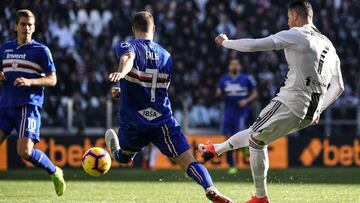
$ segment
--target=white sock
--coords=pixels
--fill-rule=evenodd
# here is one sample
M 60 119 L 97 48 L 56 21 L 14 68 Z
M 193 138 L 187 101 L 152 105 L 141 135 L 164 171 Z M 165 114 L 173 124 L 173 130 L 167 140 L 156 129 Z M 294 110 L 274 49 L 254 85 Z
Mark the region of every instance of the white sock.
M 215 151 L 220 155 L 221 154 L 225 152 L 237 149 L 248 146 L 249 144 L 249 139 L 251 131 L 252 131 L 251 128 L 248 128 L 248 129 L 241 131 L 232 136 L 221 144 L 214 144 Z
M 250 164 L 253 178 L 256 190 L 256 191 L 255 195 L 259 198 L 263 197 L 268 196 L 267 189 L 267 174 L 269 167 L 269 161 L 267 149 L 267 146 L 261 146 L 255 143 L 251 140 L 250 141 Z

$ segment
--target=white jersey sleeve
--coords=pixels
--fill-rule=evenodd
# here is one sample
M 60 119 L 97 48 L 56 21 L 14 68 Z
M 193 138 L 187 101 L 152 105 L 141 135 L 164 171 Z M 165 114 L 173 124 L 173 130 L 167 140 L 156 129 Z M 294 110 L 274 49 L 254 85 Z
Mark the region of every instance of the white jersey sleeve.
M 288 30 L 281 31 L 273 35 L 270 35 L 269 38 L 273 41 L 275 45 L 275 49 L 278 50 L 284 49 L 296 44 L 298 40 L 297 40 L 299 36 L 299 33 L 292 29 Z
M 253 39 L 243 39 L 231 40 L 227 40 L 223 41 L 222 45 L 227 48 L 233 49 L 244 52 L 266 51 L 267 51 L 276 49 L 276 46 L 274 42 L 270 37 L 265 37 L 267 38 Z

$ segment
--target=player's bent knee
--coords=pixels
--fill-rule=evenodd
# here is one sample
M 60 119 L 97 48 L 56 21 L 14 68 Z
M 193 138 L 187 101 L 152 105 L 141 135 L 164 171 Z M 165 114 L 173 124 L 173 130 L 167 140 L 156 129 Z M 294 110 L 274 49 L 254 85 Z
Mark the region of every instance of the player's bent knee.
M 267 144 L 263 141 L 260 140 L 256 138 L 255 139 L 252 133 L 249 138 L 249 145 L 250 149 L 261 150 L 267 147 Z
M 32 149 L 20 147 L 17 148 L 17 153 L 21 158 L 26 160 L 30 157 L 32 150 Z
M 198 162 L 193 155 L 190 150 L 188 150 L 184 152 L 177 157 L 173 158 L 173 159 L 182 169 L 187 170 L 187 169 L 191 163 Z

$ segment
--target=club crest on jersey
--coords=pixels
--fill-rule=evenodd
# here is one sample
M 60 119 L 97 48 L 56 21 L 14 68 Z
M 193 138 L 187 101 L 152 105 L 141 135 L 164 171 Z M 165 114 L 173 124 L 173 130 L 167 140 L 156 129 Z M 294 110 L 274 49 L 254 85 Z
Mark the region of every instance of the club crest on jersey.
M 121 42 L 120 47 L 125 48 L 127 48 L 131 46 L 129 43 L 125 42 L 126 43 L 122 43 Z
M 146 108 L 148 109 L 139 110 L 138 113 L 139 113 L 145 118 L 150 121 L 151 121 L 163 115 L 152 108 Z

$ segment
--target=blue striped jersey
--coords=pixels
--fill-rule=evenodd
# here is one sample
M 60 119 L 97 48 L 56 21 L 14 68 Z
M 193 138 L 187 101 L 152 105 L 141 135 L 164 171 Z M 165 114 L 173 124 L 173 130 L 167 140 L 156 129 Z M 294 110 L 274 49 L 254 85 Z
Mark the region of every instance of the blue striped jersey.
M 14 82 L 17 78 L 22 77 L 30 79 L 44 77 L 46 73 L 50 73 L 56 71 L 50 50 L 44 45 L 33 40 L 30 42 L 19 46 L 16 39 L 14 40 L 5 42 L 1 48 L 1 68 L 5 75 L 6 79 L 1 87 L 0 102 L 0 107 L 7 107 L 22 106 L 27 104 L 31 104 L 37 106 L 42 107 L 44 96 L 44 87 L 37 87 L 33 86 L 29 87 L 15 87 Z
M 172 114 L 170 102 L 168 95 L 167 89 L 170 83 L 170 80 L 172 68 L 172 62 L 171 55 L 163 48 L 158 44 L 150 40 L 143 40 L 137 39 L 122 43 L 117 43 L 115 47 L 115 53 L 118 61 L 123 54 L 130 52 L 135 53 L 135 58 L 133 67 L 129 73 L 120 81 L 121 96 L 120 97 L 120 124 L 126 124 L 132 126 L 140 126 L 149 127 L 161 125 L 171 119 Z

